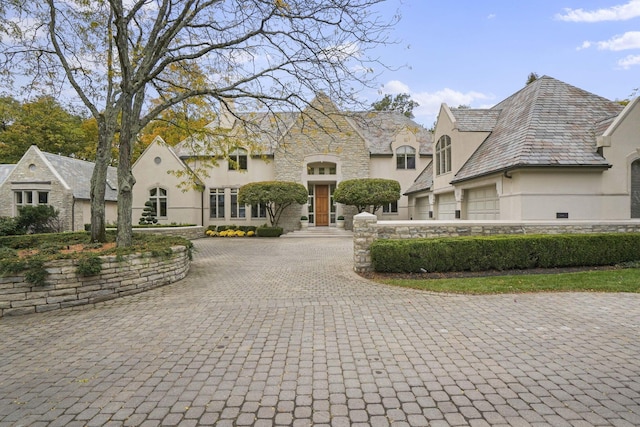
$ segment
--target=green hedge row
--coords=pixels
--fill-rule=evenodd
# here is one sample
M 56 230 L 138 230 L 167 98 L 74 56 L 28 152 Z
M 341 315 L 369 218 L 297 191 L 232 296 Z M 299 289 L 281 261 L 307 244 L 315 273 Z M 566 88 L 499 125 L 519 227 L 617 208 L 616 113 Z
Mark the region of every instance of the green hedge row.
M 371 247 L 372 266 L 376 272 L 412 273 L 424 271 L 429 272 L 473 271 L 608 265 L 640 260 L 640 233 L 608 233 L 603 234 L 529 235 L 505 235 L 486 237 L 468 237 L 396 240 L 376 240 Z
M 259 237 L 278 237 L 283 234 L 283 228 L 279 227 L 258 227 L 256 231 L 256 235 Z

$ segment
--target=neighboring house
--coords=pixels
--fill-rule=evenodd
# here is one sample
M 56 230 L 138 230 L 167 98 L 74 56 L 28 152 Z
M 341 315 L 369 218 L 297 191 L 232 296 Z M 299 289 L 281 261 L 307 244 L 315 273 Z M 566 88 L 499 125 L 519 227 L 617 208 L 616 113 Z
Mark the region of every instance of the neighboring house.
M 59 216 L 64 231 L 84 230 L 84 223 L 90 223 L 90 184 L 94 163 L 44 152 L 32 145 L 16 165 L 0 165 L 0 201 L 0 216 L 17 216 L 19 207 L 29 205 L 50 205 L 59 211 Z M 117 177 L 115 168 L 109 166 L 105 198 L 106 222 L 115 222 L 117 215 Z
M 640 107 L 638 97 L 625 107 L 545 75 L 490 109 L 452 109 L 443 103 L 435 128 L 433 161 L 406 192 L 412 210 L 410 214 L 414 219 L 542 220 L 563 219 L 584 220 L 640 218 Z
M 189 138 L 170 148 L 158 138 L 149 146 L 133 166 L 135 181 L 133 219 L 137 222 L 147 199 L 159 207 L 157 211 L 160 223 L 191 223 L 207 225 L 261 225 L 267 222 L 264 206 L 245 206 L 238 203 L 238 189 L 247 183 L 273 180 L 299 182 L 309 190 L 309 204 L 287 211 L 281 224 L 288 230 L 298 228 L 301 215 L 307 215 L 311 226 L 333 226 L 340 215 L 353 216 L 354 209 L 333 202 L 333 192 L 340 181 L 356 178 L 385 178 L 398 180 L 404 192 L 411 186 L 419 172 L 431 161 L 432 138 L 429 131 L 397 112 L 340 112 L 326 95 L 319 94 L 303 113 L 241 113 L 228 110 L 207 127 L 221 136 L 216 143 L 206 138 Z M 380 219 L 410 219 L 408 198 L 404 196 L 396 203 L 389 204 L 378 212 Z M 178 187 L 189 173 L 196 173 L 199 189 Z M 204 147 L 224 145 L 228 155 L 212 152 Z M 204 162 L 211 162 L 212 156 L 217 164 L 208 168 Z M 206 174 L 200 172 L 204 166 Z

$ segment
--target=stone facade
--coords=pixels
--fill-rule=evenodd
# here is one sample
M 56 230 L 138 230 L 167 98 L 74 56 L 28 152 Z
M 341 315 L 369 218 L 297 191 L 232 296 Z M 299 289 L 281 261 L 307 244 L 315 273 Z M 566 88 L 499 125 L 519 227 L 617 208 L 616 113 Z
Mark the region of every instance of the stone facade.
M 640 220 L 593 221 L 525 221 L 519 222 L 481 221 L 377 221 L 376 217 L 366 213 L 354 216 L 354 271 L 359 272 L 372 272 L 372 265 L 370 253 L 370 246 L 376 239 L 403 239 L 497 235 L 520 234 L 552 234 L 632 232 L 640 232 Z
M 86 277 L 77 274 L 77 260 L 55 260 L 46 264 L 48 274 L 45 286 L 35 286 L 25 281 L 24 275 L 0 277 L 0 317 L 48 311 L 97 303 L 128 295 L 134 294 L 178 281 L 187 275 L 190 265 L 190 258 L 187 248 L 183 246 L 172 247 L 173 254 L 167 257 L 154 257 L 149 253 L 127 255 L 119 259 L 115 256 L 102 256 L 102 270 L 98 275 Z

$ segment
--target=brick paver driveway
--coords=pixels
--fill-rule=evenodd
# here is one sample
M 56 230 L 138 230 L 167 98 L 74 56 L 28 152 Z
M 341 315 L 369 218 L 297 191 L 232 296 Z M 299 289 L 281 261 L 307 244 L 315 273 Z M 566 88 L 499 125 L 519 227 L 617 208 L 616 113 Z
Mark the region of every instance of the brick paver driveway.
M 0 425 L 138 425 L 409 425 L 640 425 L 640 296 L 620 294 L 556 294 L 485 296 L 447 296 L 382 286 L 360 278 L 351 271 L 352 247 L 350 238 L 316 239 L 211 239 L 196 241 L 197 253 L 189 277 L 178 284 L 82 310 L 52 312 L 0 320 Z

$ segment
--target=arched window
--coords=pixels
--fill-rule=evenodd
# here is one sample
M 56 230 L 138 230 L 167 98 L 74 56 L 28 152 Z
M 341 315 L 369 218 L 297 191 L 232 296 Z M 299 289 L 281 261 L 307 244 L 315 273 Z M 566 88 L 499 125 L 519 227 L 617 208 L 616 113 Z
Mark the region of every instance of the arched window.
M 229 153 L 229 170 L 247 170 L 247 150 L 242 148 L 237 148 Z
M 416 151 L 413 147 L 409 146 L 400 146 L 396 151 L 396 155 L 397 169 L 415 169 L 416 165 L 415 158 L 416 160 Z
M 167 202 L 168 198 L 166 189 L 159 187 L 155 187 L 157 188 L 152 188 L 149 192 L 149 201 L 152 203 L 157 217 L 167 217 Z
M 451 138 L 447 135 L 441 136 L 436 144 L 435 156 L 436 174 L 437 175 L 443 174 L 451 171 Z

